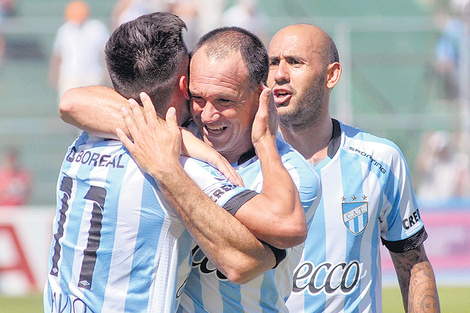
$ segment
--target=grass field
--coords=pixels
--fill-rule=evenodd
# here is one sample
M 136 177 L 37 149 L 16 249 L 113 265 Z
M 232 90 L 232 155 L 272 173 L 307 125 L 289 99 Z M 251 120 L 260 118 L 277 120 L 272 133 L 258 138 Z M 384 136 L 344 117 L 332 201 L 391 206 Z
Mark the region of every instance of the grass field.
M 439 287 L 439 293 L 442 313 L 470 313 L 470 287 Z M 27 297 L 12 297 L 0 296 L 0 313 L 38 313 L 42 312 L 42 295 L 39 294 Z M 383 313 L 400 313 L 404 312 L 400 292 L 398 288 L 384 288 L 383 297 Z
M 438 288 L 441 307 L 441 313 L 470 313 L 470 287 L 442 287 Z M 383 313 L 404 313 L 401 295 L 399 288 L 384 288 L 383 293 Z

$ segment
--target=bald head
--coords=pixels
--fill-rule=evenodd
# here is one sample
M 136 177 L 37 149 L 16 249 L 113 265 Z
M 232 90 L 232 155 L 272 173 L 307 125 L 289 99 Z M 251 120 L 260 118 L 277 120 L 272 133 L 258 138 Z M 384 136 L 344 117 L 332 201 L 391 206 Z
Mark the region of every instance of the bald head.
M 323 64 L 330 64 L 335 62 L 339 62 L 339 55 L 335 44 L 331 37 L 327 33 L 317 26 L 309 24 L 293 24 L 282 29 L 275 34 L 272 39 L 269 46 L 270 54 L 273 49 L 278 51 L 278 48 L 280 43 L 284 44 L 291 43 L 291 49 L 296 50 L 300 48 L 306 48 L 311 52 L 321 56 L 321 58 L 325 63 Z

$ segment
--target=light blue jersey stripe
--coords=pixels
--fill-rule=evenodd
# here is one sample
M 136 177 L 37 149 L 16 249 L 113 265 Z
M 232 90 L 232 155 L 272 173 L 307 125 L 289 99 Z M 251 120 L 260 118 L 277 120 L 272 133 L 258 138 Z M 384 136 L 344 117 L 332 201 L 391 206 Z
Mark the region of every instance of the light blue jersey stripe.
M 133 271 L 130 275 L 129 288 L 127 293 L 133 296 L 127 297 L 126 306 L 126 311 L 131 313 L 134 308 L 139 307 L 139 303 L 148 302 L 149 294 L 151 287 L 149 280 L 147 286 L 140 283 L 147 277 L 152 277 L 153 267 L 147 265 L 149 262 L 153 262 L 154 258 L 149 258 L 150 255 L 156 255 L 160 237 L 163 225 L 157 221 L 166 219 L 166 212 L 162 209 L 162 205 L 154 198 L 147 197 L 142 199 L 141 206 L 139 228 L 136 240 L 136 246 L 133 255 Z M 151 177 L 146 177 L 154 184 L 149 184 L 147 180 L 143 186 L 142 194 L 150 194 L 155 193 L 156 185 Z M 141 249 L 142 246 L 147 246 L 147 249 Z

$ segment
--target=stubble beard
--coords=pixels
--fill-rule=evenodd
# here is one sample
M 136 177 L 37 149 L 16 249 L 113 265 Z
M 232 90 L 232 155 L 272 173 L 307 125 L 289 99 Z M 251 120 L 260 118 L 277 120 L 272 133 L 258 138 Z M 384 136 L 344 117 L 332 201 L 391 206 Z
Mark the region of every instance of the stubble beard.
M 316 124 L 319 120 L 323 109 L 325 94 L 325 88 L 322 88 L 325 80 L 325 75 L 319 75 L 314 80 L 310 87 L 303 92 L 297 95 L 297 100 L 289 104 L 290 110 L 285 109 L 283 110 L 279 110 L 279 118 L 280 124 L 284 127 L 290 128 L 296 132 L 307 129 Z

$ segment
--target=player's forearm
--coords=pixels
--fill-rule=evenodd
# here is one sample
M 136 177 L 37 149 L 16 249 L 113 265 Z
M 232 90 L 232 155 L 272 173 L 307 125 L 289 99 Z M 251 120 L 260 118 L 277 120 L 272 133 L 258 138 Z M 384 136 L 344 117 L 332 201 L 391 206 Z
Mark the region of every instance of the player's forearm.
M 239 175 L 236 171 L 226 159 L 218 152 L 213 148 L 198 138 L 186 129 L 181 129 L 182 139 L 181 151 L 181 155 L 191 157 L 200 160 L 209 164 L 216 168 L 235 185 L 243 186 L 243 181 Z
M 417 264 L 413 267 L 410 283 L 408 302 L 408 313 L 419 312 L 440 312 L 438 293 L 434 273 L 432 267 L 429 261 L 425 261 Z
M 242 224 L 229 213 L 211 200 L 186 173 L 181 166 L 175 164 L 170 172 L 160 171 L 151 173 L 157 181 L 160 188 L 175 209 L 190 233 L 212 263 L 229 279 L 235 283 L 245 283 L 275 266 L 275 258 L 270 248 L 264 245 Z
M 394 263 L 398 278 L 402 294 L 403 301 L 406 313 L 425 312 L 440 312 L 439 298 L 433 269 L 424 251 L 424 247 L 422 246 L 404 253 L 391 253 L 392 259 Z
M 256 146 L 256 151 L 261 163 L 263 176 L 263 190 L 261 195 L 257 196 L 251 201 L 243 206 L 235 215 L 247 227 L 260 239 L 278 248 L 283 249 L 289 248 L 304 242 L 307 234 L 307 228 L 304 210 L 301 204 L 297 189 L 289 173 L 282 163 L 274 139 L 270 138 L 259 142 Z
M 115 128 L 120 128 L 127 131 L 121 115 L 121 108 L 128 105 L 127 100 L 111 88 L 103 86 L 90 86 L 70 89 L 64 94 L 59 104 L 60 114 L 63 121 L 79 128 L 82 130 L 99 137 L 118 139 L 115 133 Z

